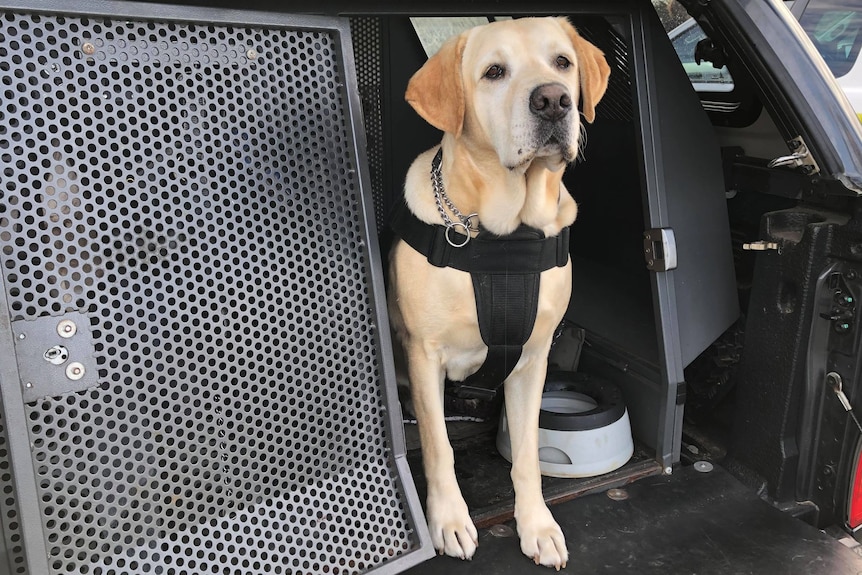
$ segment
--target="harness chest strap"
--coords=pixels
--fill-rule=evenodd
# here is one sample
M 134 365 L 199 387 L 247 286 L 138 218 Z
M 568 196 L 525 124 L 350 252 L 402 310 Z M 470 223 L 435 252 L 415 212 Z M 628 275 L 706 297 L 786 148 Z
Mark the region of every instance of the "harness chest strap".
M 429 224 L 420 220 L 411 212 L 402 198 L 392 213 L 390 224 L 395 233 L 436 267 L 449 267 L 471 273 L 481 336 L 488 349 L 486 360 L 478 371 L 456 386 L 455 394 L 462 398 L 492 399 L 521 357 L 523 346 L 530 337 L 536 320 L 541 272 L 566 265 L 569 257 L 569 227 L 563 228 L 558 236 L 546 238 L 540 230 L 523 225 L 507 236 L 497 236 L 483 230 L 474 238 L 468 238 L 445 226 Z

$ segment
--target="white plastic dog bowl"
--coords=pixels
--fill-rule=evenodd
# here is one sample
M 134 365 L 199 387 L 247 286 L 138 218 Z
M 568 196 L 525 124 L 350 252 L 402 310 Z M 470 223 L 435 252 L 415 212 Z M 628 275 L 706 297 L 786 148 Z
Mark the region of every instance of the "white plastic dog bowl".
M 560 372 L 549 375 L 541 405 L 539 434 L 538 438 L 540 469 L 543 475 L 570 478 L 595 476 L 610 472 L 624 465 L 632 456 L 634 449 L 629 418 L 619 389 L 611 383 L 582 374 Z M 497 447 L 504 458 L 511 462 L 511 446 L 505 408 L 502 413 L 497 436 Z

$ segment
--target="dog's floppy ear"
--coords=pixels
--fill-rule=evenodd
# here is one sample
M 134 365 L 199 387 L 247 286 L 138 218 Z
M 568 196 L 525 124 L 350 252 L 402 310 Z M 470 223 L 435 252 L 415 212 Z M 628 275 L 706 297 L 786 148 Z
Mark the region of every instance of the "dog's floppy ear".
M 562 17 L 557 20 L 569 36 L 577 55 L 580 72 L 581 93 L 583 113 L 587 122 L 592 123 L 595 118 L 595 108 L 599 101 L 606 91 L 610 74 L 610 68 L 602 51 L 582 37 L 571 23 L 566 18 Z
M 408 84 L 405 98 L 421 117 L 433 126 L 445 132 L 451 133 L 457 137 L 461 134 L 465 112 L 465 99 L 461 76 L 461 64 L 466 34 L 462 34 L 448 40 L 413 76 Z

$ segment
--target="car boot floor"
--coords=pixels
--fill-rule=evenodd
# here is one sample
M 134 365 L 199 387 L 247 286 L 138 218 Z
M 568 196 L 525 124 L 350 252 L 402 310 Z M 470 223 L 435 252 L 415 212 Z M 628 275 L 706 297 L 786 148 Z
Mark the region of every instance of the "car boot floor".
M 772 507 L 718 466 L 707 472 L 697 471 L 693 465 L 676 468 L 672 475 L 653 475 L 625 486 L 611 499 L 606 492 L 591 494 L 550 506 L 566 537 L 570 558 L 563 572 L 595 575 L 629 573 L 665 575 L 727 575 L 857 575 L 862 572 L 862 557 L 825 533 Z M 439 556 L 409 570 L 410 575 L 446 573 L 454 575 L 549 573 L 547 568 L 538 566 L 521 554 L 514 522 L 479 528 L 479 547 L 471 562 Z
M 497 422 L 477 422 L 451 421 L 446 423 L 455 459 L 455 471 L 462 493 L 477 527 L 489 526 L 511 519 L 513 514 L 514 494 L 510 476 L 511 464 L 501 456 L 496 447 Z M 625 484 L 641 477 L 657 473 L 661 470 L 645 450 L 636 446 L 635 452 L 630 461 L 617 471 L 591 478 L 566 478 L 542 477 L 544 497 L 551 502 L 567 500 L 589 492 Z M 405 430 L 408 453 L 408 460 L 420 498 L 424 503 L 426 488 L 418 432 L 415 425 L 407 424 Z

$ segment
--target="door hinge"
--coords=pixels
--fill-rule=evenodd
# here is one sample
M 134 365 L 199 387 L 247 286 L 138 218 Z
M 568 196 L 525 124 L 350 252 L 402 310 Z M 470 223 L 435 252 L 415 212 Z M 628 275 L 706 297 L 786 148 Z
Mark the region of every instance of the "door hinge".
M 800 135 L 787 142 L 787 144 L 792 153 L 789 155 L 779 157 L 772 160 L 768 163 L 768 168 L 785 167 L 799 168 L 801 172 L 807 175 L 812 175 L 820 172 L 819 167 L 811 155 L 807 146 Z
M 644 231 L 644 254 L 647 266 L 650 271 L 667 271 L 677 268 L 677 254 L 674 234 L 672 229 L 668 228 L 655 228 Z

